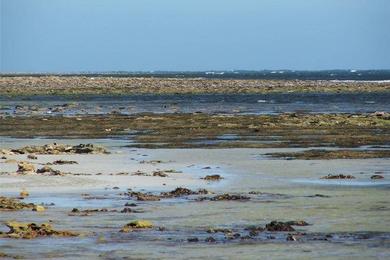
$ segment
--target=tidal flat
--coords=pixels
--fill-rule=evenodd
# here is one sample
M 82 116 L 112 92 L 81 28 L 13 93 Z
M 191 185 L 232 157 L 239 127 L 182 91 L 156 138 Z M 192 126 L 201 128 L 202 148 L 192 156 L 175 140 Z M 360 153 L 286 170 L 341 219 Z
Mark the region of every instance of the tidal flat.
M 309 93 L 213 95 L 198 94 L 165 96 L 157 95 L 116 96 L 99 94 L 93 96 L 31 95 L 21 97 L 4 95 L 4 90 L 17 89 L 30 79 L 9 77 L 1 83 L 6 85 L 0 97 L 0 233 L 0 258 L 51 259 L 202 259 L 206 258 L 229 259 L 293 259 L 390 258 L 390 118 L 387 98 L 389 90 L 381 85 L 371 93 Z M 36 90 L 43 91 L 51 81 L 54 87 L 73 78 L 32 78 L 30 84 L 41 84 Z M 322 85 L 334 84 L 330 82 L 318 83 Z M 113 79 L 115 85 L 122 79 Z

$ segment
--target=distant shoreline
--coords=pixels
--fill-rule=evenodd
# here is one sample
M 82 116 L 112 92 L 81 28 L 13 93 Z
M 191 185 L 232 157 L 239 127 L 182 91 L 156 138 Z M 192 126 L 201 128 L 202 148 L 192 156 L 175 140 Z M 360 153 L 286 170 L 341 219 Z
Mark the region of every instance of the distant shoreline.
M 263 70 L 259 71 L 249 70 L 221 70 L 199 71 L 113 71 L 101 72 L 95 71 L 73 72 L 42 72 L 34 73 L 22 72 L 0 73 L 0 77 L 35 77 L 50 76 L 73 77 L 102 77 L 131 78 L 184 78 L 188 79 L 193 78 L 216 79 L 241 79 L 264 80 L 338 80 L 342 81 L 346 80 L 363 81 L 390 81 L 390 70 L 357 70 L 351 69 L 349 70 Z
M 4 76 L 0 77 L 0 95 L 7 95 L 11 96 L 16 95 L 76 95 L 83 94 L 106 95 L 161 94 L 255 94 L 278 93 L 341 93 L 364 92 L 390 92 L 390 81 L 379 82 L 375 81 L 345 81 L 323 80 L 276 80 L 244 79 L 217 79 L 195 78 L 167 78 L 145 77 L 119 77 L 101 76 L 97 77 L 89 76 L 40 76 L 36 75 L 32 76 Z

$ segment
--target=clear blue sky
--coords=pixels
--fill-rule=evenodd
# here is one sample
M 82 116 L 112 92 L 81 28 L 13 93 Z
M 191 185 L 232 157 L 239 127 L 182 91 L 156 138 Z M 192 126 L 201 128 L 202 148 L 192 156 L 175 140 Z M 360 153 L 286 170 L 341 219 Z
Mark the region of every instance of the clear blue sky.
M 116 71 L 182 70 L 279 69 L 390 69 L 390 0 L 1 0 L 1 71 L 6 72 L 35 72 Z

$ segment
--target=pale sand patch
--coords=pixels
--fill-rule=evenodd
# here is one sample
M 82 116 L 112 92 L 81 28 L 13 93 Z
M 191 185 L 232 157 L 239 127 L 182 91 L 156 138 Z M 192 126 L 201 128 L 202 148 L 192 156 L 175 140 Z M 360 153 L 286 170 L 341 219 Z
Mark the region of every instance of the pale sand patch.
M 318 184 L 332 185 L 337 183 L 325 180 L 320 180 L 320 177 L 332 173 L 353 174 L 357 180 L 343 181 L 342 184 L 355 185 L 389 185 L 387 177 L 381 181 L 374 181 L 369 178 L 374 172 L 388 169 L 389 161 L 381 159 L 357 160 L 291 160 L 293 161 L 264 158 L 262 154 L 270 152 L 296 151 L 301 149 L 149 149 L 113 148 L 110 155 L 38 155 L 38 160 L 28 160 L 38 168 L 42 167 L 45 163 L 60 159 L 77 161 L 78 164 L 49 166 L 54 169 L 66 172 L 85 174 L 92 174 L 88 176 L 80 176 L 68 175 L 64 176 L 18 175 L 6 175 L 0 176 L 0 189 L 7 192 L 18 191 L 23 188 L 33 191 L 53 192 L 68 191 L 78 191 L 117 187 L 124 189 L 130 188 L 134 189 L 165 190 L 178 187 L 199 188 L 211 188 L 217 190 L 242 192 L 244 190 L 265 190 L 277 192 L 296 186 L 308 186 L 314 193 Z M 138 171 L 144 172 L 149 175 L 160 170 L 172 170 L 183 171 L 179 173 L 168 173 L 169 177 L 133 176 L 131 174 Z M 209 183 L 199 178 L 209 174 L 221 174 L 224 178 L 221 182 Z M 17 168 L 16 163 L 0 163 L 0 172 L 15 172 Z M 9 159 L 26 160 L 26 154 L 16 156 L 8 156 Z M 163 163 L 148 163 L 154 160 L 161 160 Z M 116 175 L 122 172 L 130 173 L 127 175 Z M 144 159 L 145 163 L 141 163 Z

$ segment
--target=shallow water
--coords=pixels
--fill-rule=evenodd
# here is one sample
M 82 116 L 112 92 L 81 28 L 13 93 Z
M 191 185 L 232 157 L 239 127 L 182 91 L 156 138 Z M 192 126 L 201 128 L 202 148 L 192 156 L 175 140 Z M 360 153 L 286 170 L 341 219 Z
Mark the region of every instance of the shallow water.
M 165 95 L 142 95 L 120 96 L 96 96 L 92 95 L 72 96 L 42 96 L 14 97 L 0 96 L 0 115 L 5 114 L 22 116 L 31 115 L 58 115 L 105 114 L 114 112 L 124 114 L 151 113 L 192 113 L 197 112 L 208 113 L 245 114 L 277 114 L 287 112 L 330 113 L 363 113 L 390 110 L 390 93 L 346 93 L 342 94 L 336 93 L 299 93 L 277 94 L 241 94 Z
M 113 176 L 104 184 L 97 182 L 95 187 L 82 184 L 95 177 L 74 176 L 73 189 L 67 191 L 45 188 L 32 191 L 27 201 L 49 205 L 44 212 L 19 211 L 15 212 L 0 212 L 0 222 L 12 219 L 28 222 L 46 222 L 51 219 L 56 229 L 68 229 L 84 233 L 80 238 L 42 238 L 31 240 L 0 239 L 0 250 L 12 255 L 20 255 L 29 258 L 95 258 L 99 256 L 112 259 L 122 257 L 155 259 L 222 258 L 237 259 L 276 258 L 285 259 L 287 255 L 292 259 L 313 258 L 366 258 L 373 257 L 386 259 L 390 257 L 390 199 L 390 159 L 340 160 L 286 160 L 270 159 L 262 155 L 271 152 L 299 151 L 299 148 L 274 149 L 132 149 L 124 147 L 126 141 L 105 139 L 86 141 L 103 144 L 113 153 L 106 156 L 89 155 L 69 157 L 77 160 L 81 164 L 69 166 L 68 170 L 109 173 L 146 167 L 149 171 L 156 168 L 173 169 L 183 172 L 172 177 L 164 178 L 168 186 L 149 185 L 155 177 L 144 177 L 146 182 L 140 185 L 133 182 L 130 176 Z M 168 181 L 182 176 L 181 182 L 191 189 L 205 188 L 218 194 L 227 193 L 248 195 L 250 201 L 196 201 L 197 196 L 157 201 L 138 201 L 120 194 L 130 188 L 158 192 L 175 188 Z M 285 221 L 294 220 L 306 220 L 310 226 L 295 227 L 297 231 L 307 233 L 298 241 L 286 241 L 286 232 L 262 232 L 253 239 L 226 239 L 222 233 L 212 234 L 206 232 L 209 227 L 229 228 L 243 236 L 249 232 L 244 229 L 252 225 L 264 225 L 273 220 Z M 141 213 L 100 212 L 85 216 L 68 216 L 72 208 L 87 209 L 102 208 L 121 210 L 126 202 L 136 203 Z M 118 232 L 122 226 L 134 219 L 148 219 L 158 227 L 165 227 L 165 232 L 156 229 L 125 233 Z M 0 194 L 16 196 L 24 184 L 8 182 L 12 176 L 0 176 Z M 0 138 L 2 147 L 18 147 L 28 144 L 43 144 L 54 140 Z M 319 178 L 330 173 L 353 174 L 356 180 L 320 180 Z M 65 185 L 69 181 L 57 182 L 69 178 L 49 176 L 45 178 L 19 177 L 31 181 L 48 181 L 55 185 Z M 225 178 L 216 184 L 198 180 L 208 174 L 220 174 Z M 146 165 L 139 162 L 143 160 L 163 160 L 162 164 Z M 37 156 L 43 162 L 68 156 Z M 382 180 L 371 180 L 370 176 L 376 172 L 380 172 L 386 178 Z M 60 143 L 79 143 L 87 140 L 55 140 Z M 207 243 L 203 240 L 210 235 L 216 239 L 216 243 Z M 199 242 L 188 242 L 187 238 L 197 237 Z M 2 170 L 11 168 L 0 163 Z M 187 178 L 192 178 L 199 181 L 189 182 Z M 249 194 L 249 192 L 263 192 L 258 194 Z M 112 189 L 115 184 L 120 189 Z

